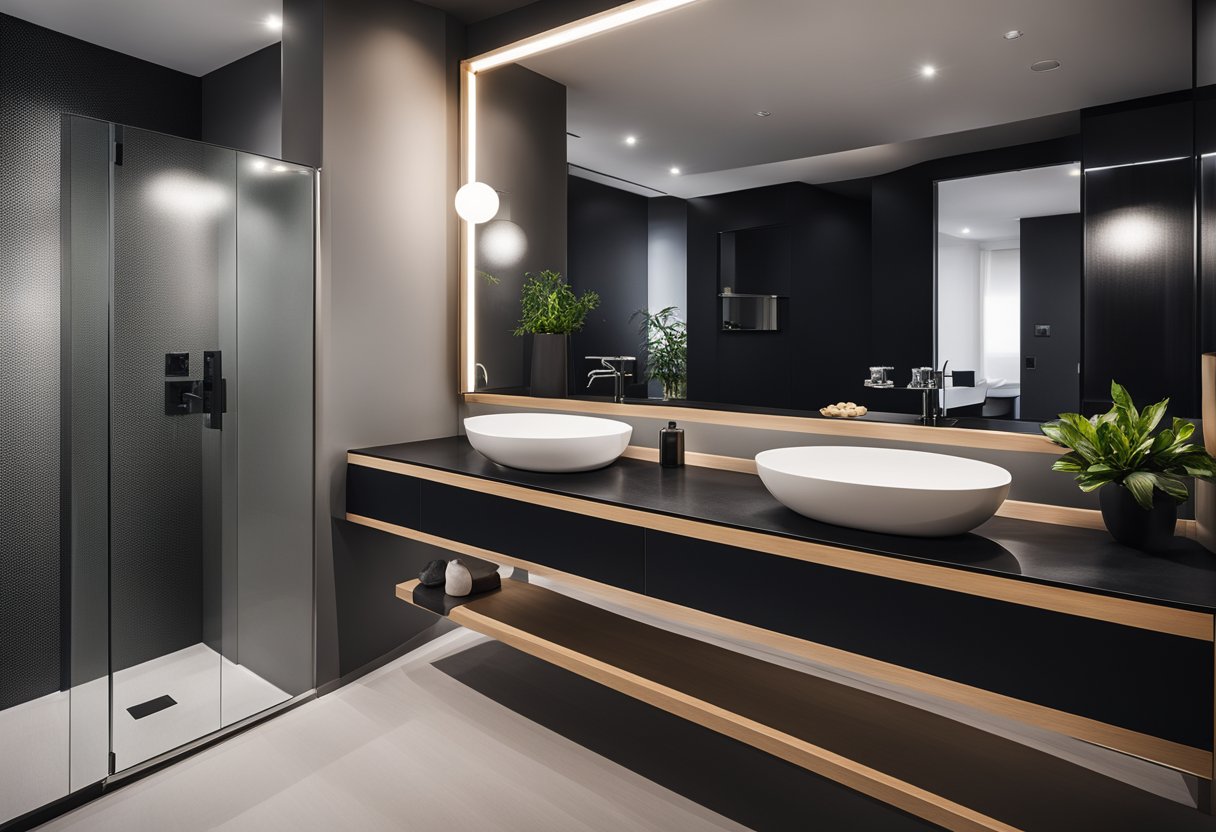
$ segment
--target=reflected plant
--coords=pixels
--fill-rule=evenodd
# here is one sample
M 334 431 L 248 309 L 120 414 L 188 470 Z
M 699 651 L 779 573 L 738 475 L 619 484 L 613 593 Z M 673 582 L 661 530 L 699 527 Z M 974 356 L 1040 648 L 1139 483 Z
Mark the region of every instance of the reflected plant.
M 653 313 L 643 309 L 635 312 L 630 321 L 641 319 L 642 323 L 639 331 L 643 338 L 643 345 L 647 353 L 645 376 L 647 380 L 657 380 L 662 384 L 664 399 L 683 399 L 687 394 L 687 325 L 677 317 L 678 307 L 670 306 Z
M 567 334 L 579 331 L 583 328 L 587 314 L 601 304 L 598 293 L 589 290 L 580 295 L 575 294 L 560 273 L 545 269 L 538 275 L 528 273 L 522 289 L 521 300 L 522 315 L 514 334 L 519 337 L 528 334 Z

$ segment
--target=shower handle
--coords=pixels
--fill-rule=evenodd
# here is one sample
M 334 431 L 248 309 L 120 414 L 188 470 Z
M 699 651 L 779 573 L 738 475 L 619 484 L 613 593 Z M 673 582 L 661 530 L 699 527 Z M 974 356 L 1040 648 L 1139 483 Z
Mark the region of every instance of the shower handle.
M 215 430 L 222 430 L 226 393 L 222 369 L 222 350 L 204 351 L 203 395 L 204 407 L 206 413 L 204 427 Z

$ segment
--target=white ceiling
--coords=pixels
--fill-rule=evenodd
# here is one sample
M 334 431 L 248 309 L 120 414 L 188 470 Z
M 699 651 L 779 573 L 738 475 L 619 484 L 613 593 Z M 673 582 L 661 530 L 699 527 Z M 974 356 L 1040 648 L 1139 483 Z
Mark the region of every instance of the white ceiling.
M 568 86 L 568 129 L 582 138 L 569 140 L 570 162 L 684 197 L 792 180 L 825 182 L 885 172 L 938 155 L 1006 144 L 1075 132 L 1077 109 L 1190 87 L 1190 0 L 711 0 L 700 2 L 524 61 L 525 65 Z M 1055 58 L 1063 64 L 1054 72 L 1032 73 L 1030 63 Z M 1070 115 L 994 130 L 986 128 L 1061 114 Z M 925 63 L 938 67 L 937 76 L 927 80 L 918 73 Z M 1012 28 L 1025 34 L 1014 41 L 1001 36 Z M 623 145 L 627 134 L 639 137 L 635 147 Z M 680 166 L 682 176 L 670 176 L 669 167 Z M 771 118 L 756 117 L 757 110 L 772 111 Z
M 938 229 L 941 236 L 979 242 L 1012 239 L 1020 237 L 1019 220 L 1023 218 L 1075 213 L 1080 212 L 1081 182 L 1079 164 L 1044 167 L 938 182 Z
M 262 23 L 269 14 L 281 15 L 281 0 L 0 0 L 0 11 L 83 40 L 190 74 L 200 76 L 279 41 L 281 35 L 266 28 Z

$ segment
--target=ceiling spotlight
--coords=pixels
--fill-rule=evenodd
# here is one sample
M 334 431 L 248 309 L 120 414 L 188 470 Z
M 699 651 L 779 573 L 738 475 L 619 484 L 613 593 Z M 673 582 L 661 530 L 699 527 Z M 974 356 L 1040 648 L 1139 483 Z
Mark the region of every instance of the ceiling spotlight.
M 961 229 L 961 233 L 964 234 L 969 234 L 971 233 L 971 229 L 969 227 L 965 227 Z
M 1060 61 L 1052 59 L 1038 61 L 1030 65 L 1030 70 L 1037 72 L 1043 72 L 1055 70 L 1061 66 Z
M 1019 38 L 1023 36 L 1023 32 L 1020 30 L 1013 29 L 1015 30 L 1010 30 L 1003 34 L 1003 38 L 1007 40 L 1014 40 Z
M 756 111 L 755 115 L 759 117 L 764 118 L 768 117 L 772 115 L 771 111 L 764 110 Z
M 279 15 L 272 14 L 265 16 L 263 23 L 266 28 L 275 32 L 281 32 L 283 28 L 283 20 Z
M 287 171 L 289 169 L 285 165 L 276 165 L 271 169 L 277 173 L 282 173 Z
M 920 72 L 921 76 L 925 78 L 932 78 L 937 74 L 937 70 L 935 66 L 931 65 L 925 65 L 921 67 Z
M 257 159 L 252 162 L 251 168 L 256 171 L 264 171 L 267 167 L 267 162 L 262 159 Z
M 627 135 L 624 140 L 625 144 L 629 146 L 633 146 L 637 144 L 637 137 L 632 135 Z
M 682 170 L 678 167 L 671 167 L 669 171 L 671 175 L 680 175 Z

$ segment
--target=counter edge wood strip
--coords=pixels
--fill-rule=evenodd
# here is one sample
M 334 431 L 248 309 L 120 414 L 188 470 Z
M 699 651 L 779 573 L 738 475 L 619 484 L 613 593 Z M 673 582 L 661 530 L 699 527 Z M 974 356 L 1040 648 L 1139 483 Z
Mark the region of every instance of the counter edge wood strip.
M 845 757 L 674 689 L 477 612 L 465 605 L 451 610 L 447 617 L 453 622 L 559 667 L 665 711 L 757 748 L 882 802 L 958 832 L 1020 832 L 1019 829 Z M 404 600 L 412 604 L 412 589 Z
M 1213 754 L 1207 751 L 933 675 L 822 644 L 629 591 L 496 552 L 362 516 L 347 513 L 346 520 L 460 554 L 526 570 L 531 574 L 570 586 L 606 601 L 719 636 L 771 648 L 824 666 L 858 674 L 887 683 L 1039 727 L 1209 780 L 1213 774 Z M 408 601 L 416 580 L 397 585 L 396 595 Z
M 1006 499 L 996 512 L 998 516 L 1051 524 L 1098 530 L 1106 529 L 1100 510 Z M 685 459 L 686 465 L 757 475 L 756 460 L 745 458 L 697 452 L 686 452 Z M 621 455 L 626 458 L 655 463 L 659 461 L 659 449 L 631 444 Z M 1176 534 L 1193 540 L 1197 537 L 1197 524 L 1195 520 L 1182 519 L 1178 521 Z
M 779 431 L 994 450 L 1030 452 L 1060 456 L 1066 452 L 1042 435 L 854 420 L 845 420 L 660 405 L 642 405 L 572 399 L 557 399 L 499 394 L 466 392 L 462 395 L 466 403 L 622 417 L 626 416 Z
M 653 530 L 852 571 L 951 591 L 1210 642 L 1215 638 L 1212 614 L 976 572 L 896 557 L 841 548 L 762 532 L 741 529 L 610 504 L 472 476 L 349 452 L 348 463 L 555 509 Z

